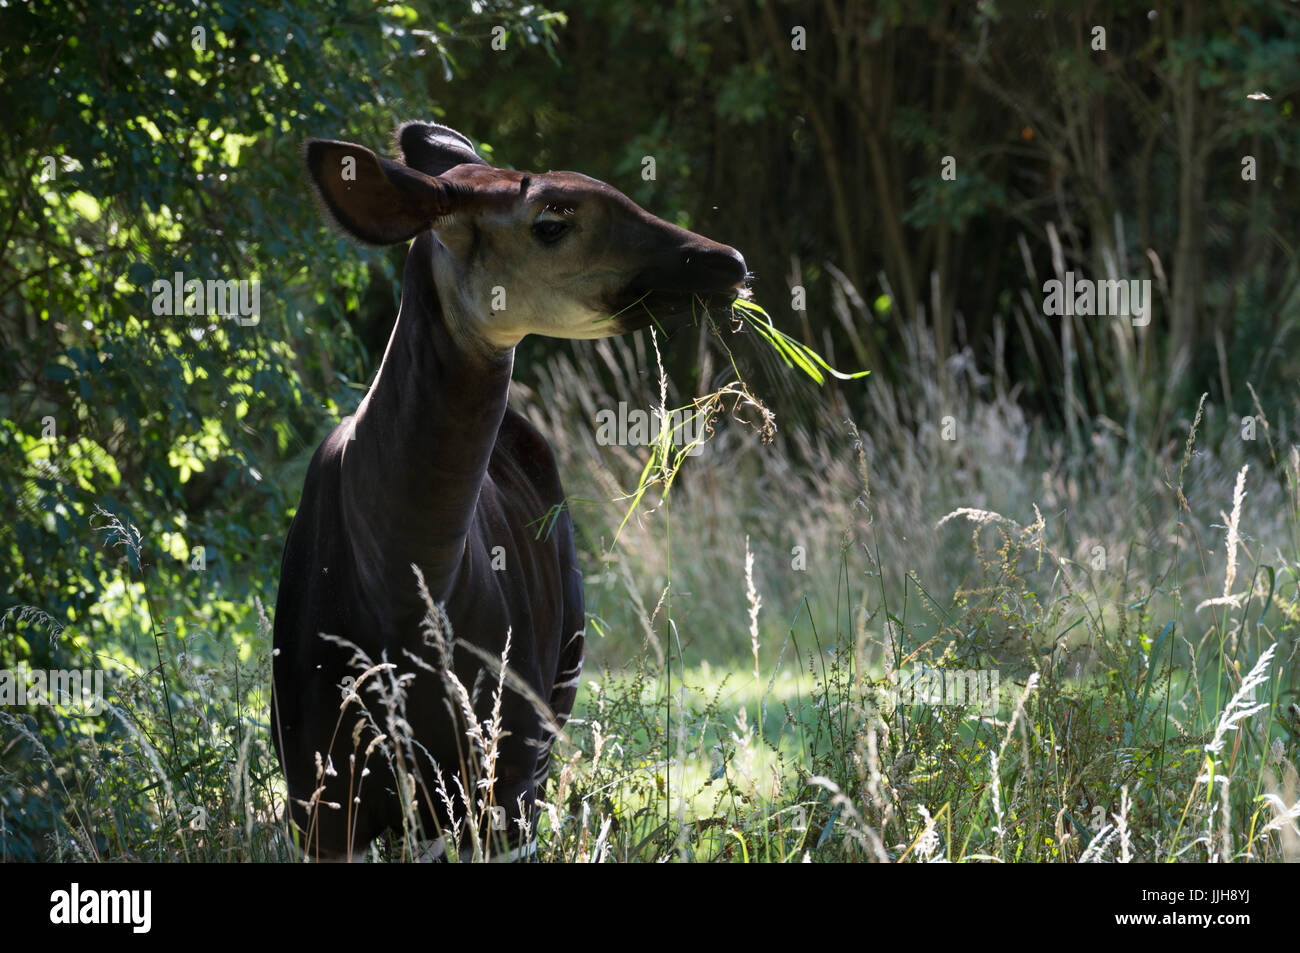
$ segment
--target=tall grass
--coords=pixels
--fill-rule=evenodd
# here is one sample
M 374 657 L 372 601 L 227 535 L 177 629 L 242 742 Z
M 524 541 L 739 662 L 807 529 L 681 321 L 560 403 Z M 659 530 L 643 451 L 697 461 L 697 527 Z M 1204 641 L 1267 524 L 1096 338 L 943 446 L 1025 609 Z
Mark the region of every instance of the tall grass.
M 588 665 L 574 716 L 556 746 L 548 789 L 529 840 L 544 861 L 1268 861 L 1300 859 L 1296 632 L 1300 617 L 1300 433 L 1265 414 L 1255 390 L 1244 407 L 1172 406 L 1145 384 L 1146 345 L 1119 328 L 1107 354 L 1042 353 L 1042 368 L 1074 366 L 1064 428 L 1050 428 L 1021 407 L 999 351 L 986 375 L 966 351 L 939 365 L 923 313 L 906 322 L 899 375 L 818 389 L 744 384 L 763 342 L 756 335 L 698 336 L 701 394 L 679 393 L 663 373 L 652 333 L 575 345 L 543 367 L 521 370 L 514 399 L 555 447 L 579 531 L 589 613 Z M 269 626 L 259 608 L 247 620 L 263 651 L 251 660 L 192 652 L 166 630 L 166 600 L 136 563 L 121 567 L 132 630 L 102 660 L 113 672 L 110 712 L 94 726 L 51 709 L 0 712 L 0 857 L 15 858 L 294 860 L 299 854 L 285 819 L 283 786 L 268 740 Z M 470 842 L 464 859 L 487 859 L 492 852 L 475 840 L 502 725 L 464 712 L 465 756 L 425 790 L 418 744 L 401 732 L 404 683 L 380 660 L 357 659 L 386 689 L 370 718 L 387 740 L 378 750 L 402 781 L 408 826 L 367 852 L 372 860 L 418 860 L 443 833 Z M 711 407 L 713 429 L 699 456 L 596 442 L 596 413 L 624 401 L 636 408 Z M 996 714 L 960 705 L 899 704 L 897 687 L 916 670 L 997 672 L 1004 692 Z M 464 831 L 423 830 L 418 809 L 438 799 L 471 818 Z M 9 615 L 5 626 L 30 637 L 71 638 L 34 613 Z M 875 320 L 855 288 L 844 291 L 839 317 L 857 329 Z M 1280 388 L 1263 393 L 1272 413 L 1296 420 L 1297 396 Z M 1026 304 L 1013 318 L 1041 351 L 1049 337 Z M 432 604 L 425 633 L 432 648 L 453 636 Z M 1086 368 L 1123 358 L 1112 389 Z M 425 662 L 414 679 L 446 679 L 447 667 Z M 1247 412 L 1259 423 L 1258 440 L 1241 438 Z M 866 410 L 851 419 L 847 387 Z M 501 674 L 495 691 L 518 690 Z
M 841 391 L 821 394 L 822 414 L 766 438 L 723 415 L 703 454 L 686 462 L 669 498 L 615 532 L 616 504 L 576 509 L 587 544 L 588 600 L 596 631 L 588 652 L 608 670 L 596 679 L 605 693 L 624 666 L 665 663 L 657 693 L 647 697 L 670 760 L 655 791 L 625 805 L 679 829 L 653 848 L 687 858 L 772 858 L 773 837 L 781 833 L 781 858 L 792 859 L 785 821 L 807 819 L 792 842 L 813 857 L 1044 860 L 1277 859 L 1294 856 L 1297 718 L 1298 435 L 1266 417 L 1252 385 L 1250 403 L 1233 414 L 1203 401 L 1177 415 L 1126 370 L 1118 392 L 1136 402 L 1120 425 L 1071 395 L 1072 426 L 1058 434 L 1028 416 L 1002 374 L 981 375 L 969 351 L 938 367 L 925 322 L 905 328 L 906 360 L 900 382 L 863 385 L 868 411 L 852 424 Z M 623 501 L 643 477 L 637 448 L 599 446 L 571 420 L 607 406 L 657 404 L 657 369 L 644 342 L 612 340 L 576 348 L 537 373 L 537 391 L 520 404 L 556 445 L 574 497 Z M 1007 690 L 997 719 L 946 707 L 888 708 L 899 668 L 998 670 Z M 749 657 L 771 682 L 790 677 L 790 698 L 772 718 L 743 686 Z M 1270 406 L 1295 409 L 1295 394 L 1273 389 Z M 1243 439 L 1247 412 L 1258 426 L 1257 440 Z M 761 639 L 755 621 L 759 593 L 765 612 Z M 1082 370 L 1075 382 L 1103 390 Z M 670 406 L 693 399 L 669 392 Z

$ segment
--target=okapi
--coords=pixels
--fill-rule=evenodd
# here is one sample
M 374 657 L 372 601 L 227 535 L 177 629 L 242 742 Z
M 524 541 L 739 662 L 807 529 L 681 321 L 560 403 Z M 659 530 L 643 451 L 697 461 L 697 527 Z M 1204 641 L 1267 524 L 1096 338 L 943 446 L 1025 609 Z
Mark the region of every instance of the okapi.
M 398 316 L 375 380 L 355 413 L 332 430 L 312 459 L 283 555 L 274 627 L 272 736 L 287 782 L 291 816 L 308 857 L 348 860 L 384 831 L 403 827 L 398 781 L 353 700 L 343 706 L 357 658 L 339 639 L 415 678 L 407 686 L 404 716 L 417 746 L 419 820 L 426 832 L 449 831 L 454 808 L 424 793 L 436 790 L 435 761 L 454 804 L 465 741 L 442 680 L 428 670 L 440 663 L 421 628 L 427 609 L 412 568 L 417 567 L 454 633 L 451 663 L 461 684 L 474 689 L 483 675 L 490 690 L 476 692 L 475 716 L 487 720 L 498 675 L 484 659 L 500 658 L 510 633 L 508 668 L 529 692 L 506 686 L 499 721 L 508 733 L 500 745 L 490 803 L 506 810 L 509 842 L 520 853 L 520 830 L 535 830 L 536 802 L 547 774 L 553 731 L 569 717 L 577 692 L 584 651 L 584 595 L 572 524 L 552 451 L 543 436 L 507 403 L 515 347 L 527 333 L 579 340 L 618 335 L 734 300 L 747 274 L 738 251 L 653 217 L 608 184 L 571 172 L 531 174 L 488 166 L 465 137 L 444 125 L 409 121 L 395 134 L 402 161 L 390 161 L 357 144 L 311 139 L 304 144 L 307 169 L 326 212 L 343 231 L 366 244 L 383 246 L 409 241 Z M 379 677 L 370 677 L 360 693 L 373 711 Z

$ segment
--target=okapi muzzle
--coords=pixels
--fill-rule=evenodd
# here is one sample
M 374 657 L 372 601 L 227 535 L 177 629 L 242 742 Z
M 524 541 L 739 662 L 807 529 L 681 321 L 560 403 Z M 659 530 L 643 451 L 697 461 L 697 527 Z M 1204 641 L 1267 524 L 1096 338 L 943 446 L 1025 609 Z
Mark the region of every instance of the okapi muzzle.
M 476 838 L 507 854 L 528 848 L 554 739 L 573 709 L 582 667 L 585 624 L 583 590 L 572 525 L 552 451 L 539 432 L 507 405 L 515 345 L 528 333 L 580 339 L 610 336 L 731 303 L 747 277 L 738 251 L 655 218 L 611 186 L 573 172 L 530 174 L 487 166 L 464 136 L 442 125 L 415 122 L 397 130 L 401 161 L 388 160 L 357 144 L 307 140 L 305 162 L 324 210 L 341 231 L 375 246 L 410 241 L 397 320 L 377 375 L 355 414 L 341 421 L 315 452 L 285 545 L 274 626 L 272 737 L 287 780 L 290 813 L 307 857 L 348 860 L 386 830 L 410 831 L 412 817 L 429 840 L 447 835 L 462 852 Z M 469 729 L 494 719 L 498 728 L 487 760 L 484 736 Z

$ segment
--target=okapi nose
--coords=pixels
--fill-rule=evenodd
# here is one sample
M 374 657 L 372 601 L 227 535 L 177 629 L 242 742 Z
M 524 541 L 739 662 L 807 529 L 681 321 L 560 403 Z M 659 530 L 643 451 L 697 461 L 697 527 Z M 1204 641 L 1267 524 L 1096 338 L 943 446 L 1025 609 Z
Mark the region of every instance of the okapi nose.
M 682 253 L 682 265 L 685 270 L 699 278 L 699 283 L 705 287 L 730 289 L 744 281 L 747 271 L 743 256 L 736 250 L 728 246 L 716 245 L 706 248 L 687 248 Z

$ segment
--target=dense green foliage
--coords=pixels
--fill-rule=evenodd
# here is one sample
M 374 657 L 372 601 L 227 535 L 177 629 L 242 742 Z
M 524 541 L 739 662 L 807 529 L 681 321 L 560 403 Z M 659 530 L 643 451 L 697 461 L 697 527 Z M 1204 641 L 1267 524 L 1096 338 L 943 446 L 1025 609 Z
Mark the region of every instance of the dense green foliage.
M 1 11 L 6 48 L 4 162 L 17 173 L 0 187 L 7 241 L 0 272 L 3 301 L 3 493 L 18 509 L 1 531 L 2 585 L 13 601 L 36 604 L 90 636 L 102 589 L 100 542 L 86 531 L 96 505 L 136 525 L 148 542 L 146 560 L 166 576 L 183 624 L 239 621 L 252 593 L 272 594 L 285 515 L 295 502 L 305 465 L 327 422 L 351 410 L 374 361 L 346 319 L 367 287 L 366 255 L 325 233 L 305 188 L 297 147 L 306 133 L 333 131 L 379 141 L 391 134 L 394 102 L 420 101 L 421 59 L 481 23 L 517 20 L 511 8 L 415 37 L 416 12 L 398 7 L 304 3 L 275 10 L 260 4 L 141 4 L 128 14 L 90 4 L 35 3 Z M 180 272 L 188 278 L 260 280 L 261 315 L 256 324 L 153 313 L 153 281 Z M 190 572 L 193 547 L 205 547 L 204 572 Z M 379 286 L 390 310 L 396 289 Z M 46 647 L 31 644 L 24 649 L 42 659 Z

